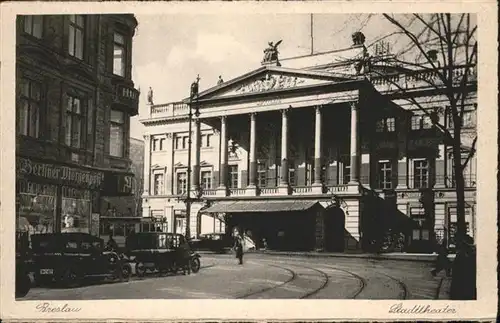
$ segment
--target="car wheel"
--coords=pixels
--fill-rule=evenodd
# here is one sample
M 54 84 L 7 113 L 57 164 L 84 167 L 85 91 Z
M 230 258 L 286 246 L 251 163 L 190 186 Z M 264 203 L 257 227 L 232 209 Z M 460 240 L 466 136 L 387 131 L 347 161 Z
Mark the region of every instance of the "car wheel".
M 139 262 L 135 264 L 136 274 L 138 277 L 142 277 L 145 276 L 146 270 L 146 268 L 142 262 Z
M 15 297 L 23 297 L 27 295 L 31 287 L 31 280 L 28 275 L 19 275 L 16 279 L 16 284 Z
M 81 280 L 80 276 L 76 270 L 72 268 L 70 268 L 65 271 L 62 278 L 62 283 L 65 287 L 72 288 L 76 287 L 80 284 L 80 280 Z
M 201 265 L 199 258 L 193 258 L 191 261 L 191 269 L 193 273 L 197 273 L 200 269 Z
M 130 278 L 132 269 L 130 265 L 131 264 L 125 264 L 122 266 L 121 280 L 121 281 L 128 282 Z

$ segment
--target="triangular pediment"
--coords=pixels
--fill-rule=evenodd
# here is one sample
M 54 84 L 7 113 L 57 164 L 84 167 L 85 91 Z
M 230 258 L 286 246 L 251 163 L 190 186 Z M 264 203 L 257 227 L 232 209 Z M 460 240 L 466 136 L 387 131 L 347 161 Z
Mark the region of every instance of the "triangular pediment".
M 248 95 L 273 91 L 283 91 L 297 89 L 303 87 L 318 85 L 335 83 L 352 80 L 347 76 L 342 76 L 326 72 L 308 71 L 291 69 L 279 67 L 269 67 L 265 66 L 258 69 L 226 82 L 222 83 L 199 94 L 199 100 L 207 100 L 227 97 Z

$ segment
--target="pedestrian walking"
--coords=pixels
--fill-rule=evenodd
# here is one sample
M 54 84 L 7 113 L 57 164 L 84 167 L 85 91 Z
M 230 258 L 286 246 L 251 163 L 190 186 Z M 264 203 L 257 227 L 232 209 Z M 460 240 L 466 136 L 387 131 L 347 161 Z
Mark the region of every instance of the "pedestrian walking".
M 239 261 L 239 265 L 242 265 L 243 263 L 243 238 L 238 233 L 235 238 L 235 243 L 234 248 L 236 255 L 236 257 Z
M 432 275 L 435 276 L 444 269 L 446 272 L 446 277 L 450 276 L 451 268 L 451 264 L 449 259 L 448 258 L 449 251 L 448 248 L 448 243 L 446 237 L 444 237 L 441 243 L 438 247 L 438 255 L 436 261 L 435 267 L 431 272 Z

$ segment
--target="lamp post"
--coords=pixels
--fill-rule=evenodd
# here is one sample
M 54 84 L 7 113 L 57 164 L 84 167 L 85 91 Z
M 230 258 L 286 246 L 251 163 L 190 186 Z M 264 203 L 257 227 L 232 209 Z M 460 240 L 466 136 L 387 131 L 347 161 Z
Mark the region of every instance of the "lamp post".
M 190 97 L 189 102 L 188 125 L 188 157 L 187 180 L 186 186 L 187 190 L 185 202 L 186 204 L 186 238 L 190 239 L 191 236 L 190 227 L 191 197 L 191 183 L 192 163 L 191 159 L 192 139 L 192 132 L 193 110 L 193 103 L 198 100 L 198 89 L 200 77 L 198 75 L 195 82 L 194 81 L 191 85 Z M 195 108 L 194 115 L 198 118 L 200 113 L 199 112 L 199 106 L 195 102 Z

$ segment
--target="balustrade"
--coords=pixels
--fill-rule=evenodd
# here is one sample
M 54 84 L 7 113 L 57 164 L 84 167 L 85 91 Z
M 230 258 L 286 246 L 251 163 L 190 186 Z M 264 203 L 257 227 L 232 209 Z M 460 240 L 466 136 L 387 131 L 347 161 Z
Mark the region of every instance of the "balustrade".
M 279 193 L 279 191 L 278 187 L 272 187 L 270 188 L 261 188 L 260 190 L 260 194 L 263 195 L 275 195 Z
M 171 103 L 159 105 L 154 105 L 150 107 L 150 112 L 152 117 L 170 117 L 183 115 L 187 115 L 189 112 L 189 108 L 188 104 L 181 102 L 177 102 L 175 103 Z
M 213 196 L 217 195 L 217 189 L 202 189 L 202 194 L 205 196 Z
M 245 195 L 246 191 L 246 189 L 242 188 L 233 188 L 235 189 L 230 189 L 229 191 L 231 196 L 236 196 Z

